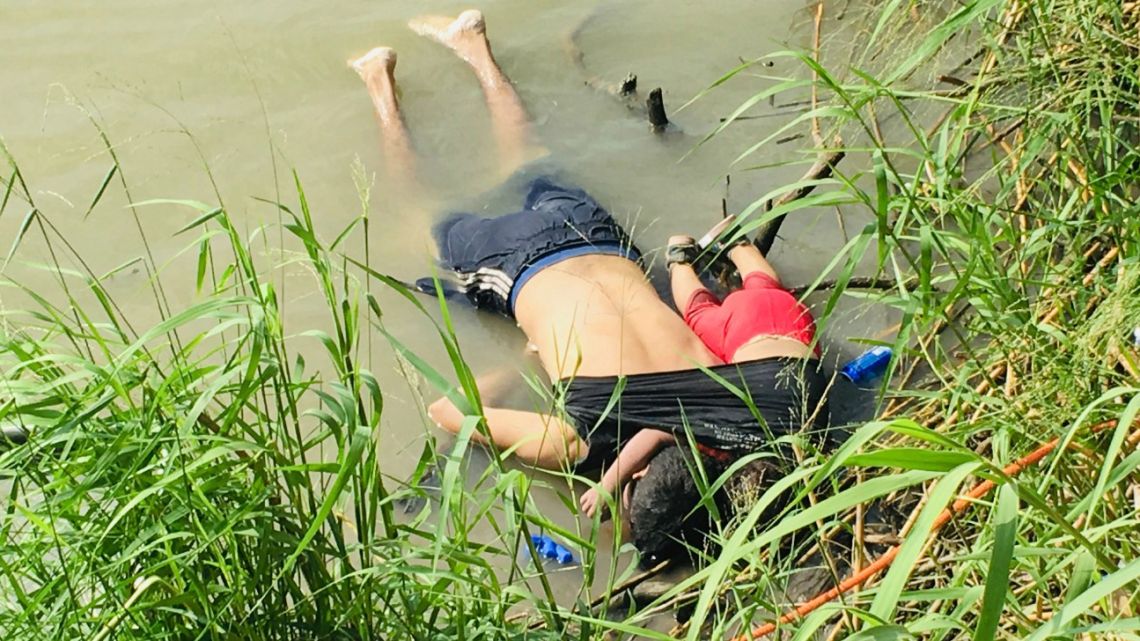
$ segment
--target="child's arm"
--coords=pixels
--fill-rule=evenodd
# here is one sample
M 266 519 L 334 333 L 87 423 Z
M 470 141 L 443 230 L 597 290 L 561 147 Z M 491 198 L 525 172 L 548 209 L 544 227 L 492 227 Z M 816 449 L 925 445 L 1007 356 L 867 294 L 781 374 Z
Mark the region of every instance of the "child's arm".
M 675 438 L 671 433 L 654 429 L 643 429 L 638 432 L 623 446 L 614 462 L 608 469 L 600 481 L 599 488 L 612 496 L 626 482 L 638 472 L 644 469 L 657 450 L 667 444 L 675 442 Z M 598 488 L 591 488 L 580 497 L 580 506 L 587 517 L 592 518 L 599 502 Z

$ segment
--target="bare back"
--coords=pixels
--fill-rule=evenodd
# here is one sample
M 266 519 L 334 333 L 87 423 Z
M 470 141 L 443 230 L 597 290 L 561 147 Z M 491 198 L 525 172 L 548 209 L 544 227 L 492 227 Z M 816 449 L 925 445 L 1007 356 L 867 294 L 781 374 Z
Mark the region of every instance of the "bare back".
M 619 256 L 588 255 L 569 259 L 544 269 L 524 284 L 517 297 L 515 314 L 521 328 L 537 347 L 545 369 L 553 381 L 574 376 L 610 376 L 684 369 L 721 363 L 691 331 L 677 314 L 663 302 L 635 263 Z

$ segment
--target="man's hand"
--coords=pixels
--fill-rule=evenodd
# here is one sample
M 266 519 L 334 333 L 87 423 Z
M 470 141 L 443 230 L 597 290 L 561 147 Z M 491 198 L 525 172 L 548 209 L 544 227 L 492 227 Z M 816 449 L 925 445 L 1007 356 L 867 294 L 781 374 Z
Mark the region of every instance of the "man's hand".
M 431 404 L 428 408 L 428 416 L 441 428 L 453 432 L 457 432 L 462 424 L 464 416 L 462 412 L 446 397 L 442 397 Z

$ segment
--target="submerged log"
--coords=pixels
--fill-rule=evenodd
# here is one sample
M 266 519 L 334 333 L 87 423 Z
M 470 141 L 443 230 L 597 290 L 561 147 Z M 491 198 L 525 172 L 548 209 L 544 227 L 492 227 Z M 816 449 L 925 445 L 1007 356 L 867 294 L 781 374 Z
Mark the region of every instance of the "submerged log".
M 665 131 L 669 127 L 670 123 L 665 110 L 662 95 L 662 89 L 659 87 L 651 91 L 646 101 L 647 113 L 648 118 L 651 128 L 654 133 L 660 133 Z
M 636 75 L 631 72 L 627 76 L 625 80 L 623 80 L 618 89 L 619 95 L 625 97 L 636 95 L 637 91 L 637 83 L 638 79 Z
M 578 37 L 584 30 L 597 16 L 597 12 L 592 12 L 566 34 L 563 40 L 563 48 L 572 65 L 577 68 L 583 78 L 583 83 L 595 90 L 619 98 L 626 107 L 632 110 L 639 110 L 643 107 L 636 98 L 637 92 L 637 76 L 631 72 L 620 84 L 613 84 L 590 72 L 587 68 L 584 61 L 584 54 L 577 43 Z
M 845 157 L 845 151 L 841 150 L 826 150 L 821 151 L 815 162 L 798 182 L 827 179 L 833 174 L 835 166 Z M 760 228 L 753 243 L 763 254 L 767 255 L 787 214 L 782 214 Z M 805 197 L 815 189 L 816 185 L 808 184 L 791 191 L 765 203 L 762 210 L 769 211 L 775 208 Z
M 889 278 L 867 277 L 850 277 L 844 285 L 845 289 L 874 289 L 887 291 L 894 290 L 899 284 L 897 280 Z M 789 292 L 798 297 L 804 294 L 810 289 L 815 292 L 825 291 L 838 287 L 840 281 L 834 280 L 822 281 L 813 288 L 808 285 L 789 288 Z M 913 278 L 902 282 L 905 287 L 910 288 L 918 285 L 918 280 Z
M 650 93 L 643 103 L 638 97 L 638 76 L 631 71 L 621 83 L 611 83 L 592 73 L 585 65 L 583 52 L 577 43 L 578 37 L 598 14 L 592 12 L 567 33 L 563 41 L 563 47 L 572 65 L 578 69 L 582 76 L 584 84 L 599 92 L 611 95 L 628 109 L 647 119 L 653 133 L 676 132 L 680 130 L 669 121 L 665 110 L 660 87 Z

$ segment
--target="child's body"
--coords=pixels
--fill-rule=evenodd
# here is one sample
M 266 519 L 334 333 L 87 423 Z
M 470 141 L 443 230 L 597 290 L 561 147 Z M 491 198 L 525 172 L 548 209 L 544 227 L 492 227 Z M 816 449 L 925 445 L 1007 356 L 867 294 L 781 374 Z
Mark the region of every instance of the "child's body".
M 815 325 L 810 311 L 782 286 L 775 271 L 758 249 L 748 242 L 736 243 L 726 253 L 741 275 L 742 287 L 720 300 L 704 286 L 690 262 L 697 251 L 695 240 L 687 236 L 673 236 L 669 242 L 669 267 L 674 303 L 682 312 L 684 320 L 710 351 L 727 364 L 769 359 L 813 359 L 818 357 L 818 349 L 815 345 Z M 663 430 L 643 429 L 628 440 L 602 478 L 598 487 L 611 495 L 628 480 L 640 477 L 657 450 L 676 441 L 672 434 Z M 599 498 L 598 489 L 591 489 L 581 496 L 580 505 L 587 516 L 593 517 Z M 735 222 L 730 217 L 709 231 L 709 237 L 717 237 Z M 702 453 L 716 456 L 717 452 L 708 452 L 703 448 Z
M 711 351 L 728 364 L 775 357 L 810 358 L 819 356 L 815 345 L 815 325 L 810 311 L 783 287 L 775 271 L 758 249 L 746 241 L 730 246 L 726 254 L 739 271 L 743 287 L 730 293 L 721 301 L 703 285 L 692 266 L 686 262 L 673 263 L 670 270 L 674 302 L 682 312 L 685 321 Z M 693 240 L 686 236 L 675 236 L 670 239 L 670 247 L 693 247 Z

